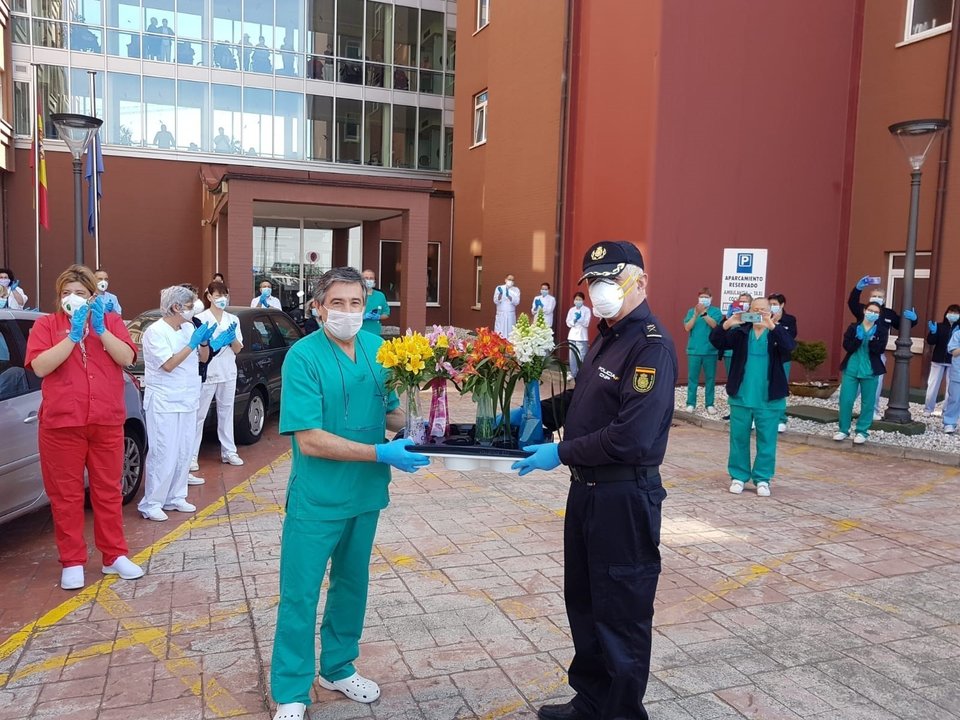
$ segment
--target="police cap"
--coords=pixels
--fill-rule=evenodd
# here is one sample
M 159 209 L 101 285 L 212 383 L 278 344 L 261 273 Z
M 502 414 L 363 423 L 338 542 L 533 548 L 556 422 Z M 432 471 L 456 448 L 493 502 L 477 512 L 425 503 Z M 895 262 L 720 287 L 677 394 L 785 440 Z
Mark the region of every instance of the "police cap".
M 639 249 L 631 243 L 626 241 L 601 241 L 589 248 L 584 257 L 582 266 L 583 274 L 577 284 L 582 283 L 585 279 L 612 278 L 620 274 L 629 263 L 643 269 L 645 264 Z

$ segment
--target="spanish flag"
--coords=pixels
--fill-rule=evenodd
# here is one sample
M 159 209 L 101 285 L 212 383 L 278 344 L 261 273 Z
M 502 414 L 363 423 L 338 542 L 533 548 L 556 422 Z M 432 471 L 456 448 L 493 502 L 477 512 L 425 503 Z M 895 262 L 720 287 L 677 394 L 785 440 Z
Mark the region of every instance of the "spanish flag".
M 36 167 L 37 171 L 36 181 L 37 195 L 36 201 L 39 209 L 39 224 L 49 230 L 49 223 L 45 153 L 43 145 L 44 138 L 43 119 L 39 96 L 38 95 L 36 126 L 36 133 L 31 158 L 31 167 Z

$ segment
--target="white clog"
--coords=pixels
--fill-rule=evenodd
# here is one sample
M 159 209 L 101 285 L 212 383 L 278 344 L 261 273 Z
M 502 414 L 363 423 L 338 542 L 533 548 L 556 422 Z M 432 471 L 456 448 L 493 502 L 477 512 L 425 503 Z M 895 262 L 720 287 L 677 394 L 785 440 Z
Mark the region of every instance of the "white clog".
M 363 703 L 372 703 L 380 697 L 380 687 L 373 681 L 365 678 L 356 673 L 341 680 L 331 682 L 322 677 L 318 678 L 319 685 L 328 690 L 339 691 L 351 699 Z

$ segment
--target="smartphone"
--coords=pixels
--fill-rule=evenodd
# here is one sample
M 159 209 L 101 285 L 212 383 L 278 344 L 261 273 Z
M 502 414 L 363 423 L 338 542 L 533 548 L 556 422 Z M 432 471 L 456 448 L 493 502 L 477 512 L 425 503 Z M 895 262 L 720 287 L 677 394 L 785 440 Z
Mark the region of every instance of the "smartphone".
M 877 286 L 881 285 L 881 277 L 877 276 L 873 276 L 869 277 L 869 284 L 875 286 Z
M 743 312 L 740 316 L 741 320 L 745 323 L 756 323 L 762 321 L 762 316 L 760 313 L 748 312 Z

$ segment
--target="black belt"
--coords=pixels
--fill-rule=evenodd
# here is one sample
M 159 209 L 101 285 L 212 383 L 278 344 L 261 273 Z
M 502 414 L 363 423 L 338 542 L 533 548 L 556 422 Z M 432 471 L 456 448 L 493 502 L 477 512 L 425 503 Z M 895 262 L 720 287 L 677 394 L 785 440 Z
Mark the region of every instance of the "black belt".
M 591 485 L 619 482 L 632 481 L 640 479 L 646 479 L 649 475 L 659 471 L 659 466 L 636 466 L 614 465 L 603 465 L 599 466 L 570 466 L 571 481 Z

